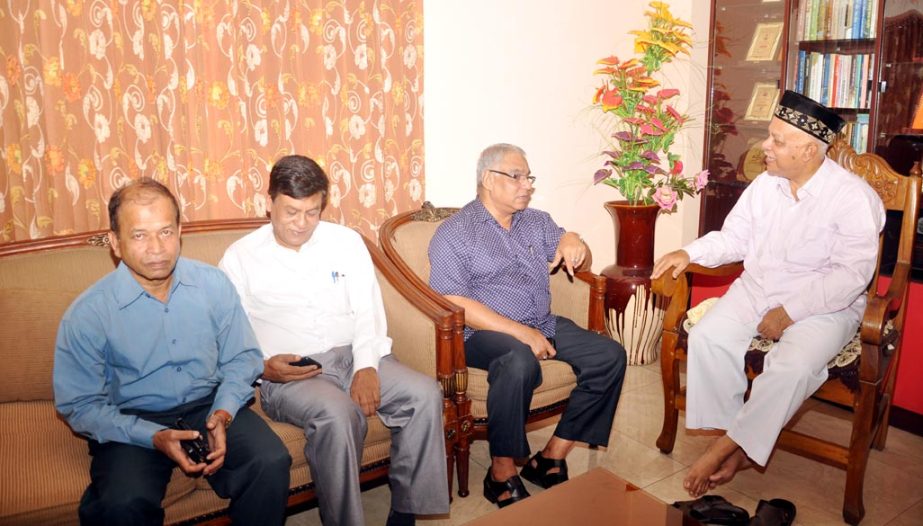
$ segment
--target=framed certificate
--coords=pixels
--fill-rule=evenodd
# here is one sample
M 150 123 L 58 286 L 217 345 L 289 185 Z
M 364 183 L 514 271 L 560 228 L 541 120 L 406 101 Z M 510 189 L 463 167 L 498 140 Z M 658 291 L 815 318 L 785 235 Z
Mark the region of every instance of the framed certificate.
M 775 22 L 771 23 L 760 23 L 756 26 L 746 58 L 747 62 L 770 61 L 774 60 L 781 38 L 784 27 L 784 22 Z
M 750 147 L 747 151 L 742 154 L 740 161 L 738 165 L 737 179 L 749 183 L 765 170 L 765 155 L 762 149 L 762 143 L 757 140 Z
M 743 119 L 759 121 L 770 121 L 772 117 L 777 102 L 779 90 L 775 82 L 769 82 L 765 83 L 757 83 L 754 85 L 749 104 Z

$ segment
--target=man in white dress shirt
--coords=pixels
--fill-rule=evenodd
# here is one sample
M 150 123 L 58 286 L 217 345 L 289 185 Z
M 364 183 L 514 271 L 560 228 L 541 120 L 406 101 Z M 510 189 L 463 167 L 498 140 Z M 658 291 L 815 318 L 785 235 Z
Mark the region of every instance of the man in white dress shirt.
M 736 472 L 754 463 L 765 466 L 783 426 L 827 378 L 826 364 L 854 335 L 866 304 L 865 290 L 875 269 L 879 234 L 886 218 L 879 195 L 863 180 L 826 157 L 827 149 L 844 123 L 840 117 L 815 101 L 788 90 L 780 101 L 762 146 L 767 169 L 748 186 L 720 229 L 658 259 L 651 276 L 655 279 L 672 267 L 674 278 L 691 262 L 711 267 L 743 259 L 744 272 L 690 332 L 688 340 L 686 426 L 691 429 L 726 430 L 691 467 L 683 486 L 694 498 L 732 479 Z M 747 383 L 743 359 L 752 337 L 758 335 L 777 341 L 765 357 L 763 371 L 754 381 L 749 399 L 744 402 Z
M 390 474 L 392 497 L 388 525 L 413 524 L 417 514 L 445 514 L 449 509 L 442 417 L 442 396 L 435 380 L 398 363 L 392 356 L 381 295 L 370 256 L 360 235 L 347 227 L 319 220 L 328 196 L 329 180 L 321 168 L 308 157 L 294 155 L 281 158 L 271 170 L 269 186 L 271 222 L 230 245 L 219 265 L 237 288 L 266 360 L 260 388 L 262 408 L 273 419 L 303 427 L 307 440 L 305 452 L 317 490 L 321 519 L 325 525 L 364 525 L 358 476 L 368 417 L 376 414 L 392 431 Z M 321 366 L 297 366 L 291 364 L 308 355 Z

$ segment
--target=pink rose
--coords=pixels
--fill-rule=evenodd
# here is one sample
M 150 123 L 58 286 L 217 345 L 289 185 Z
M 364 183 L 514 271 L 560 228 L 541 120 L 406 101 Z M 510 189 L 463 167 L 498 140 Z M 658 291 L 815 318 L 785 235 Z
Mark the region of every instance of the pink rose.
M 704 170 L 695 175 L 694 185 L 696 192 L 703 190 L 708 184 L 709 170 Z
M 677 194 L 670 186 L 660 186 L 655 192 L 653 199 L 664 211 L 673 211 L 674 208 L 677 201 Z

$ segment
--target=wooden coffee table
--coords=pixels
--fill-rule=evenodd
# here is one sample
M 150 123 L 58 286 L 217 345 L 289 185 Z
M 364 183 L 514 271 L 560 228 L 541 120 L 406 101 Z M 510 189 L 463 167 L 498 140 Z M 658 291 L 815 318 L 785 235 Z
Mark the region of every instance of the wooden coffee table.
M 648 494 L 605 469 L 597 467 L 564 483 L 539 493 L 525 500 L 494 512 L 470 522 L 466 526 L 511 525 L 538 526 L 567 526 L 571 525 L 586 526 L 646 526 L 665 525 L 674 526 L 695 525 L 695 521 L 683 516 L 682 512 Z

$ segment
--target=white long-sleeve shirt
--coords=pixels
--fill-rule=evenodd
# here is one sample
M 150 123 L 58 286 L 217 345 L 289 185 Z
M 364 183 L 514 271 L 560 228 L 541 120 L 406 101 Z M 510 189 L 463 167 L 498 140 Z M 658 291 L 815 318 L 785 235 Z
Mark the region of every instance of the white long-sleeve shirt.
M 864 291 L 870 280 L 876 264 L 879 236 L 885 220 L 885 212 L 879 196 L 864 180 L 827 158 L 818 170 L 798 192 L 796 200 L 792 194 L 789 180 L 764 172 L 750 184 L 725 220 L 721 230 L 710 233 L 684 247 L 692 262 L 710 267 L 743 259 L 745 271 L 733 286 L 744 287 L 750 304 L 740 306 L 741 321 L 760 319 L 769 310 L 781 305 L 795 323 L 812 315 L 852 309 L 858 318 L 862 314 L 866 301 Z
M 321 221 L 308 241 L 297 251 L 283 247 L 276 242 L 271 225 L 265 225 L 240 239 L 229 247 L 219 264 L 236 288 L 266 358 L 285 353 L 308 355 L 323 352 L 337 346 L 352 345 L 354 372 L 366 367 L 377 368 L 380 359 L 391 352 L 391 339 L 387 337 L 386 319 L 380 290 L 370 256 L 359 234 L 345 226 Z

